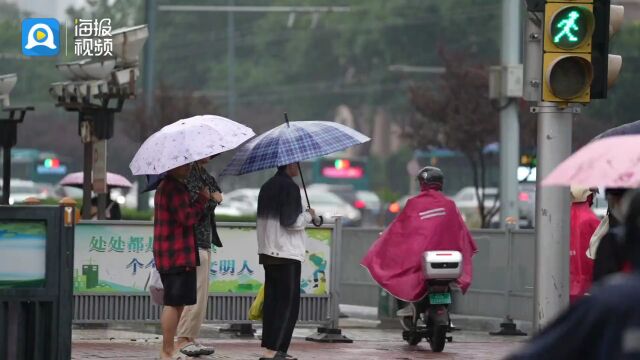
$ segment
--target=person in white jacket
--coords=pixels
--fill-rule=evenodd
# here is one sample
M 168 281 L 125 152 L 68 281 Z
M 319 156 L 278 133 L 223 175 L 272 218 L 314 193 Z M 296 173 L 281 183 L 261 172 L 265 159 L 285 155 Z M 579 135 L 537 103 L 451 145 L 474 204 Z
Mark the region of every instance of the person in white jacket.
M 262 347 L 265 348 L 265 356 L 259 359 L 280 359 L 295 360 L 287 354 L 299 312 L 300 296 L 301 264 L 305 257 L 305 246 L 306 238 L 305 227 L 316 216 L 313 209 L 303 210 L 299 186 L 292 179 L 300 174 L 296 163 L 278 167 L 278 172 L 261 187 L 258 199 L 257 230 L 259 261 L 265 269 L 265 284 L 264 293 Z

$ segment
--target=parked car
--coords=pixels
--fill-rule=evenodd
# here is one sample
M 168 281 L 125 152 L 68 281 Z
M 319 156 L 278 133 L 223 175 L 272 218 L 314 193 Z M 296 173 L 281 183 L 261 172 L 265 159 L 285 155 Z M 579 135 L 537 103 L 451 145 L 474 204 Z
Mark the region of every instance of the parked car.
M 54 190 L 54 192 L 55 196 L 60 198 L 67 197 L 73 198 L 76 199 L 82 199 L 83 195 L 83 190 L 79 188 L 68 186 L 63 186 L 57 185 Z
M 456 204 L 465 221 L 469 227 L 480 227 L 481 223 L 479 207 L 480 200 L 478 198 L 475 187 L 465 187 L 452 197 L 452 199 Z M 493 209 L 499 209 L 498 189 L 493 187 L 483 189 L 485 190 L 479 189 L 480 196 L 484 196 L 483 204 L 484 204 L 485 213 Z
M 362 219 L 361 223 L 364 225 L 375 225 L 380 214 L 381 210 L 381 201 L 377 194 L 371 191 L 365 190 L 354 190 L 352 185 L 317 184 L 316 184 L 308 186 L 308 190 L 315 191 L 321 191 L 330 192 L 338 196 L 347 203 L 360 211 L 362 215 Z
M 255 216 L 257 213 L 257 208 L 259 189 L 257 188 L 246 188 L 242 189 L 238 189 L 224 194 L 224 199 L 222 203 L 216 207 L 216 215 L 241 216 Z
M 138 196 L 140 189 L 138 181 L 134 181 L 131 188 L 129 188 L 127 193 L 124 196 L 124 204 L 123 204 L 125 208 L 136 209 L 138 205 Z M 148 192 L 148 205 L 149 209 L 154 209 L 154 202 L 155 190 Z M 144 186 L 148 185 L 145 182 L 143 185 Z
M 55 193 L 56 188 L 55 185 L 46 183 L 37 183 L 35 184 L 38 189 L 40 194 L 38 198 L 45 199 L 50 198 L 57 199 L 58 197 Z
M 519 184 L 518 200 L 519 218 L 520 223 L 519 224 L 520 228 L 535 228 L 536 208 L 536 183 L 527 182 Z
M 333 217 L 338 215 L 343 217 L 343 224 L 347 226 L 354 226 L 359 224 L 362 218 L 361 212 L 357 209 L 332 192 L 329 192 L 316 189 L 307 189 L 307 193 L 311 204 L 311 207 L 315 209 L 317 214 L 323 216 L 325 223 L 333 223 Z M 304 192 L 301 192 L 303 207 L 307 206 Z
M 11 205 L 15 204 L 19 204 L 23 202 L 28 198 L 33 197 L 40 199 L 44 199 L 47 197 L 47 193 L 43 189 L 34 182 L 29 180 L 11 179 L 10 187 L 9 204 Z M 2 191 L 3 187 L 2 181 L 0 178 L 0 191 Z
M 607 214 L 608 207 L 608 203 L 604 194 L 604 189 L 601 189 L 599 193 L 594 196 L 594 202 L 592 208 L 593 212 L 599 217 L 597 218 L 603 219 Z

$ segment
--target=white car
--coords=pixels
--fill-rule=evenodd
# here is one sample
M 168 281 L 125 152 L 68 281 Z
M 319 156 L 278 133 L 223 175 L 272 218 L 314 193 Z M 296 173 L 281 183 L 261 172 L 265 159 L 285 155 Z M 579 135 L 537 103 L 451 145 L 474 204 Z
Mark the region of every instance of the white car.
M 27 180 L 15 179 L 11 179 L 10 188 L 9 204 L 11 205 L 23 203 L 26 199 L 30 197 L 34 197 L 40 199 L 46 198 L 46 194 L 43 193 L 42 188 L 32 181 Z M 3 187 L 2 184 L 2 180 L 0 178 L 0 193 Z
M 592 209 L 593 211 L 599 219 L 603 219 L 607 214 L 608 207 L 608 203 L 605 197 L 604 193 L 604 189 L 597 194 L 595 194 Z
M 323 216 L 325 223 L 334 223 L 333 216 L 342 216 L 344 220 L 344 224 L 347 225 L 356 223 L 360 221 L 362 217 L 361 212 L 346 202 L 337 195 L 331 192 L 308 189 L 307 192 L 311 207 L 315 209 L 318 216 Z M 307 209 L 307 203 L 304 192 L 301 189 L 301 193 L 303 208 Z
M 215 211 L 216 215 L 241 216 L 255 216 L 257 213 L 257 208 L 259 189 L 257 188 L 245 188 L 243 189 L 239 189 L 223 194 L 223 202 L 217 206 Z
M 124 197 L 124 203 L 121 203 L 121 205 L 123 204 L 125 208 L 129 208 L 133 209 L 137 208 L 138 200 L 139 187 L 137 181 L 134 181 L 132 186 L 123 197 Z M 154 209 L 154 202 L 155 190 L 151 190 L 153 191 L 148 192 L 148 205 L 149 209 Z M 119 197 L 113 198 L 120 203 L 122 199 L 118 196 Z M 146 183 L 142 185 L 146 186 Z M 119 195 L 122 196 L 122 194 Z
M 481 223 L 479 208 L 480 199 L 478 197 L 475 187 L 465 187 L 458 192 L 453 198 L 454 201 L 468 226 L 475 227 L 480 227 Z M 499 209 L 498 189 L 490 187 L 491 188 L 479 189 L 480 197 L 484 196 L 483 204 L 484 204 L 485 213 L 492 209 Z
M 478 209 L 480 200 L 478 197 L 475 187 L 465 187 L 458 192 L 453 198 L 454 201 L 459 209 L 463 208 Z M 490 187 L 492 188 L 479 189 L 479 193 L 481 197 L 484 196 L 484 205 L 485 209 L 489 209 L 493 207 L 499 207 L 498 190 L 499 189 Z

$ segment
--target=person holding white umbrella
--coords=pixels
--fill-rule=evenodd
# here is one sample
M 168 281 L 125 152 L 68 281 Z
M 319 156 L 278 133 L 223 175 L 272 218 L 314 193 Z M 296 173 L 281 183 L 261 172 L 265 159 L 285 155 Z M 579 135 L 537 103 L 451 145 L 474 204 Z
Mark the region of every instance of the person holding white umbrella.
M 192 169 L 192 164 L 236 147 L 256 134 L 249 128 L 226 118 L 210 115 L 204 115 L 178 121 L 163 128 L 146 140 L 132 160 L 130 167 L 134 175 L 158 175 L 166 172 L 166 176 L 160 181 L 155 197 L 154 236 L 154 260 L 164 288 L 164 306 L 161 319 L 163 334 L 163 343 L 160 359 L 184 359 L 185 355 L 176 349 L 174 341 L 177 329 L 184 307 L 197 304 L 197 280 L 196 269 L 200 262 L 196 241 L 194 226 L 201 220 L 208 202 L 221 199 L 211 193 L 217 191 L 204 184 L 196 195 L 192 198 L 186 183 Z
M 164 305 L 161 319 L 163 334 L 163 345 L 160 359 L 182 359 L 180 352 L 175 353 L 174 340 L 179 322 L 185 306 L 195 305 L 197 301 L 197 267 L 201 265 L 196 244 L 194 227 L 200 220 L 205 211 L 206 204 L 213 198 L 207 186 L 202 188 L 195 200 L 191 200 L 188 188 L 185 183 L 191 171 L 191 164 L 186 164 L 170 170 L 157 189 L 155 197 L 154 220 L 154 239 L 153 250 L 156 269 L 160 274 L 164 289 Z
M 214 347 L 206 346 L 196 341 L 205 317 L 209 294 L 210 279 L 209 277 L 212 258 L 212 245 L 219 248 L 223 246 L 217 231 L 215 219 L 215 207 L 223 201 L 222 190 L 215 179 L 204 167 L 211 159 L 207 158 L 194 163 L 186 184 L 193 201 L 198 197 L 200 189 L 204 186 L 210 189 L 213 200 L 209 201 L 199 222 L 194 226 L 197 248 L 201 266 L 197 268 L 197 301 L 195 305 L 185 307 L 179 322 L 177 332 L 177 346 L 183 354 L 190 356 L 212 355 L 215 351 Z

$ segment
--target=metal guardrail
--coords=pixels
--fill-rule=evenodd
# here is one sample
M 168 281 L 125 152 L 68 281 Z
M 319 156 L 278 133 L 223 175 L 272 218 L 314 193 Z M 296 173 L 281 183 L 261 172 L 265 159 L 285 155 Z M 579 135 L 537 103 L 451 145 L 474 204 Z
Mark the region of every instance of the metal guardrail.
M 83 294 L 74 296 L 73 317 L 75 323 L 133 322 L 156 322 L 160 320 L 161 307 L 152 303 L 150 297 L 145 294 L 128 294 L 108 295 L 98 294 Z M 213 294 L 209 296 L 207 310 L 205 316 L 205 321 L 231 324 L 236 323 L 249 323 L 248 316 L 249 309 L 256 295 L 232 294 L 227 295 L 219 294 Z M 303 295 L 301 301 L 299 322 L 306 323 L 323 323 L 327 321 L 327 317 L 329 305 L 329 296 L 315 296 Z
M 108 294 L 97 292 L 74 294 L 73 311 L 73 323 L 138 322 L 157 322 L 160 318 L 161 307 L 152 303 L 150 297 L 147 293 L 126 293 Z M 339 287 L 340 257 L 338 250 L 341 246 L 342 240 L 342 230 L 341 221 L 337 220 L 335 224 L 322 226 L 332 230 L 331 253 L 329 265 L 329 295 L 318 295 L 302 294 L 301 299 L 299 321 L 308 324 L 318 324 L 330 328 L 337 328 L 339 316 L 340 291 Z M 256 295 L 255 293 L 210 293 L 205 317 L 205 321 L 230 324 L 245 323 L 252 323 L 248 318 L 249 309 Z M 123 226 L 123 224 L 152 226 L 151 222 L 139 222 L 84 221 L 80 224 L 113 225 Z M 232 227 L 255 227 L 255 223 L 219 223 L 217 228 Z

